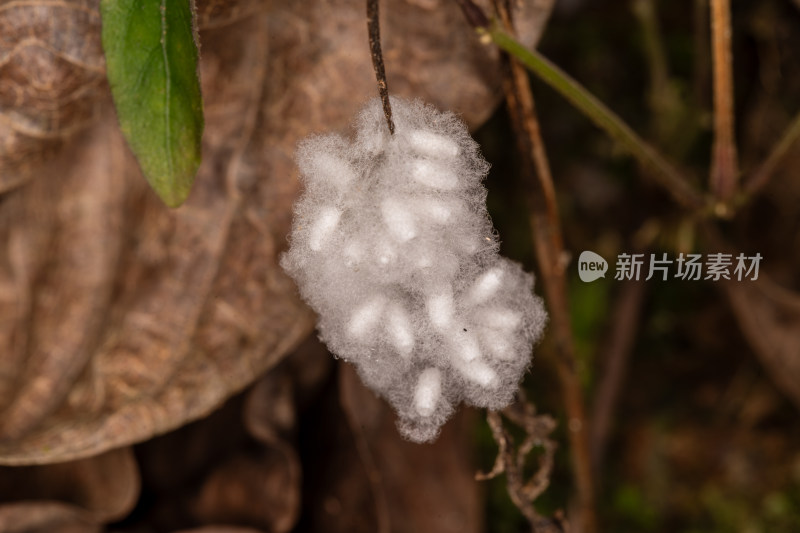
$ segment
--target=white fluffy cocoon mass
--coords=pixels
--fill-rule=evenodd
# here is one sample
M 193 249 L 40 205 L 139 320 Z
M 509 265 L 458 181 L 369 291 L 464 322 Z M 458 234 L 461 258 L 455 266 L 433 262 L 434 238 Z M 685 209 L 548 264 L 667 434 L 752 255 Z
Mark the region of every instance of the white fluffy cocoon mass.
M 489 168 L 463 123 L 452 113 L 442 113 L 422 103 L 392 98 L 396 134 L 389 135 L 379 100 L 371 101 L 356 119 L 356 135 L 351 141 L 337 135 L 314 136 L 302 142 L 296 156 L 306 190 L 297 203 L 289 251 L 282 256 L 281 265 L 297 282 L 302 296 L 319 315 L 319 335 L 335 355 L 355 364 L 364 382 L 394 405 L 398 413 L 400 430 L 409 440 L 431 441 L 459 402 L 496 409 L 509 404 L 529 363 L 532 346 L 542 332 L 547 317 L 540 300 L 533 293 L 533 277 L 515 263 L 498 255 L 498 242 L 485 207 L 486 190 L 481 183 Z

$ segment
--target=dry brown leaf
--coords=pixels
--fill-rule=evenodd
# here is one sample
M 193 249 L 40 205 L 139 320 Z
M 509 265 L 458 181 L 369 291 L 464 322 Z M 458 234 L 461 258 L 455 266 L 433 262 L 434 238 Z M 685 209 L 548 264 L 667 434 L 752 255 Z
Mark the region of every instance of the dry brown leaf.
M 262 533 L 260 530 L 247 527 L 216 526 L 207 526 L 195 529 L 183 529 L 179 531 L 175 531 L 174 533 Z
M 243 423 L 249 434 L 262 445 L 258 451 L 234 456 L 216 468 L 204 481 L 198 495 L 192 502 L 193 515 L 202 523 L 225 523 L 255 526 L 276 533 L 290 531 L 295 525 L 300 513 L 301 499 L 301 469 L 300 460 L 293 444 L 297 420 L 296 408 L 300 392 L 315 389 L 326 376 L 330 368 L 330 358 L 317 339 L 308 340 L 277 367 L 257 382 L 247 395 L 243 412 Z
M 248 436 L 242 423 L 242 411 L 246 392 L 235 396 L 223 404 L 221 408 L 201 420 L 195 421 L 165 435 L 152 438 L 136 447 L 136 454 L 142 477 L 142 504 L 131 526 L 123 531 L 137 531 L 141 530 L 170 531 L 205 525 L 223 525 L 216 522 L 203 524 L 195 514 L 195 500 L 205 481 L 219 468 L 238 456 L 250 454 L 258 449 Z M 253 506 L 263 503 L 252 501 Z
M 91 0 L 60 0 L 53 2 L 41 0 L 0 0 L 0 193 L 29 178 L 42 160 L 52 157 L 63 140 L 90 123 L 95 115 L 94 105 L 103 82 L 105 67 L 100 41 L 100 20 L 97 3 Z
M 202 523 L 239 524 L 253 525 L 275 533 L 288 532 L 294 526 L 299 512 L 300 491 L 299 464 L 296 455 L 290 456 L 273 448 L 246 456 L 240 455 L 230 459 L 218 467 L 204 480 L 198 496 L 192 503 L 193 514 Z
M 122 448 L 77 461 L 47 465 L 40 465 L 21 467 L 0 467 L 0 495 L 1 509 L 10 502 L 49 500 L 61 502 L 82 510 L 86 516 L 100 523 L 122 519 L 133 509 L 139 496 L 140 481 L 138 469 L 131 448 Z
M 206 118 L 202 165 L 189 201 L 180 209 L 168 210 L 151 194 L 118 132 L 105 85 L 89 97 L 96 70 L 82 67 L 102 64 L 90 47 L 97 34 L 97 0 L 73 3 L 0 2 L 0 25 L 58 11 L 75 24 L 57 35 L 66 42 L 87 43 L 81 68 L 41 75 L 41 79 L 70 80 L 91 103 L 93 122 L 72 136 L 58 157 L 43 166 L 34 149 L 23 160 L 38 165 L 35 179 L 0 196 L 0 404 L 0 464 L 29 464 L 70 460 L 146 439 L 209 413 L 282 359 L 311 329 L 313 318 L 276 262 L 290 224 L 290 206 L 299 189 L 292 157 L 297 140 L 311 132 L 343 128 L 375 88 L 364 28 L 364 5 L 360 0 L 200 2 L 202 60 L 201 76 Z M 454 2 L 387 1 L 384 25 L 391 89 L 399 95 L 418 96 L 461 113 L 474 124 L 488 116 L 496 101 L 495 65 L 488 59 L 492 54 L 467 26 Z M 31 54 L 8 54 L 22 49 L 24 34 L 0 32 L 0 58 L 15 57 L 17 72 L 32 72 L 41 65 L 40 43 Z M 0 99 L 0 115 L 37 113 L 37 107 L 25 111 Z M 11 185 L 26 177 L 6 164 L 1 182 Z M 0 147 L 18 143 L 6 120 L 0 134 Z M 33 5 L 35 13 L 9 18 L 11 11 Z M 45 44 L 52 31 L 33 40 Z M 73 119 L 67 132 L 85 122 Z
M 470 424 L 466 423 L 464 410 L 446 425 L 435 443 L 419 445 L 406 441 L 397 433 L 393 410 L 364 386 L 351 365 L 341 364 L 340 369 L 340 393 L 342 404 L 355 437 L 358 451 L 367 473 L 377 505 L 378 525 L 373 531 L 399 533 L 435 532 L 440 533 L 469 533 L 482 531 L 483 511 L 470 448 Z
M 329 375 L 330 358 L 317 341 L 305 343 L 243 394 L 238 395 L 210 416 L 139 446 L 138 455 L 143 472 L 145 500 L 151 502 L 139 525 L 162 530 L 171 530 L 191 524 L 222 526 L 252 527 L 272 532 L 289 531 L 294 527 L 300 512 L 302 484 L 300 462 L 294 446 L 297 416 L 295 411 Z
M 0 507 L 0 533 L 100 533 L 102 526 L 81 510 L 62 503 L 48 502 L 25 502 L 4 505 Z
M 761 272 L 758 282 L 728 282 L 723 285 L 731 302 L 734 313 L 746 338 L 778 388 L 792 400 L 796 406 L 800 409 L 800 294 L 781 288 Z
M 272 445 L 279 441 L 286 441 L 296 428 L 298 407 L 300 409 L 318 394 L 321 383 L 327 378 L 333 367 L 333 359 L 316 335 L 312 334 L 301 343 L 282 363 L 280 367 L 257 382 L 247 396 L 244 414 L 244 423 L 250 435 L 266 445 Z

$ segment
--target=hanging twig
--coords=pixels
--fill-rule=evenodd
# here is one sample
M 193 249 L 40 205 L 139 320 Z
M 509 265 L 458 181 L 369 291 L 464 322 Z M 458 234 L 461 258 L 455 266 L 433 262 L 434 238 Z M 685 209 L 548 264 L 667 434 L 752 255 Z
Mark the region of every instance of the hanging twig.
M 549 437 L 556 424 L 550 416 L 536 414 L 535 407 L 521 396 L 519 402 L 505 409 L 502 413 L 525 432 L 525 438 L 517 447 L 513 438 L 505 427 L 500 413 L 492 411 L 487 412 L 487 420 L 494 438 L 498 445 L 498 454 L 491 472 L 477 474 L 475 479 L 482 480 L 492 479 L 502 474 L 506 474 L 507 491 L 510 498 L 530 524 L 533 533 L 561 533 L 568 531 L 567 524 L 560 518 L 549 519 L 538 514 L 533 504 L 534 500 L 547 488 L 554 464 L 556 445 Z M 542 453 L 539 457 L 536 470 L 526 482 L 524 475 L 524 470 L 529 455 L 535 447 L 542 447 Z
M 382 101 L 384 113 L 390 133 L 394 135 L 395 127 L 392 118 L 392 112 L 390 103 L 380 39 L 379 4 L 379 0 L 367 0 L 367 22 L 371 55 L 379 92 Z
M 537 259 L 550 312 L 557 356 L 554 362 L 557 369 L 568 419 L 571 457 L 576 488 L 579 528 L 584 533 L 592 533 L 597 530 L 594 506 L 594 487 L 588 445 L 583 393 L 577 373 L 566 285 L 563 239 L 553 180 L 536 113 L 528 76 L 523 66 L 516 60 L 504 55 L 505 70 L 503 84 L 510 116 L 520 148 L 526 189 L 531 213 L 530 217 Z M 510 13 L 503 0 L 495 0 L 495 6 L 507 32 L 513 33 Z
M 735 192 L 738 175 L 737 153 L 734 132 L 734 102 L 732 66 L 730 0 L 711 0 L 711 12 L 714 106 L 714 143 L 710 177 L 710 188 L 717 200 L 721 201 L 723 207 L 719 214 L 727 216 L 728 211 L 724 207 L 732 198 Z

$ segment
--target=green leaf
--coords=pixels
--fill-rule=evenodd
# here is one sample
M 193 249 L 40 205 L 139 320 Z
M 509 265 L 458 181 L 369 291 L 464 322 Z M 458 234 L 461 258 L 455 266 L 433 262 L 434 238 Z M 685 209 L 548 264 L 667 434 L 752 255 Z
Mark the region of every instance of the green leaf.
M 184 202 L 188 195 L 201 160 L 201 141 L 203 126 L 202 100 L 197 70 L 198 50 L 194 25 L 192 0 L 101 0 L 102 41 L 106 59 L 108 77 L 121 129 L 150 185 L 167 205 L 174 208 Z

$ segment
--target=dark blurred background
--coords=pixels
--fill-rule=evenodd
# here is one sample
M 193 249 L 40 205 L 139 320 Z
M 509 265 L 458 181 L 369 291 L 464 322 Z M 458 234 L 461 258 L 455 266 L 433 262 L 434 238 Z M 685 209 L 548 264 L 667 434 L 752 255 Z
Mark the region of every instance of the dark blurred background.
M 351 84 L 370 96 L 374 88 L 365 48 L 353 70 L 326 63 L 330 48 L 347 61 L 364 39 L 360 7 L 323 32 L 315 25 L 346 3 L 326 2 L 300 8 L 283 1 L 270 29 L 273 41 L 228 36 L 213 16 L 228 17 L 248 29 L 259 22 L 246 11 L 260 2 L 202 2 L 207 79 L 224 81 L 204 85 L 209 126 L 211 171 L 188 209 L 167 216 L 142 185 L 128 185 L 112 207 L 125 214 L 99 225 L 90 217 L 84 227 L 119 232 L 123 272 L 97 285 L 111 295 L 94 310 L 112 325 L 148 295 L 163 299 L 162 272 L 189 284 L 196 260 L 188 252 L 202 247 L 228 211 L 212 209 L 228 191 L 225 173 L 233 147 L 224 143 L 245 128 L 248 109 L 236 107 L 269 43 L 272 48 L 260 115 L 275 121 L 255 125 L 259 142 L 241 149 L 238 182 L 244 199 L 231 227 L 227 251 L 236 261 L 210 258 L 222 281 L 205 295 L 219 313 L 205 315 L 196 342 L 202 355 L 189 370 L 157 350 L 112 352 L 100 370 L 90 364 L 79 376 L 107 370 L 136 393 L 140 384 L 122 368 L 133 360 L 143 382 L 153 378 L 166 392 L 145 419 L 162 421 L 135 434 L 156 436 L 141 443 L 54 465 L 0 466 L 0 533 L 320 532 L 325 533 L 514 533 L 532 530 L 509 496 L 505 476 L 476 483 L 475 472 L 491 470 L 498 448 L 483 411 L 463 408 L 433 445 L 413 445 L 398 437 L 391 408 L 362 386 L 351 367 L 333 358 L 312 336 L 291 350 L 311 329 L 312 320 L 273 263 L 284 243 L 296 186 L 291 155 L 299 135 L 343 126 L 360 103 L 351 93 Z M 800 150 L 792 148 L 763 189 L 724 220 L 682 211 L 621 148 L 551 89 L 532 77 L 533 91 L 554 178 L 569 264 L 568 289 L 580 378 L 591 423 L 599 531 L 618 533 L 792 533 L 800 530 Z M 713 136 L 709 9 L 707 0 L 557 0 L 538 49 L 595 94 L 705 191 Z M 505 105 L 493 106 L 498 81 L 471 62 L 479 43 L 454 8 L 443 20 L 425 14 L 427 40 L 388 36 L 387 66 L 400 78 L 394 86 L 456 108 L 473 124 L 491 115 L 473 134 L 493 167 L 487 180 L 489 210 L 507 256 L 537 272 L 517 144 Z M 795 0 L 732 1 L 736 136 L 743 178 L 757 168 L 800 110 L 800 4 Z M 613 279 L 614 259 L 619 253 L 669 254 L 719 252 L 722 247 L 762 256 L 760 283 L 660 280 L 635 283 Z M 534 503 L 542 516 L 568 516 L 574 489 L 563 404 L 550 338 L 534 350 L 534 363 L 522 386 L 529 402 L 558 423 L 551 437 L 558 445 L 549 487 Z M 12 251 L 14 221 L 47 221 L 49 230 L 30 239 L 47 254 L 21 257 L 47 274 L 59 264 L 49 250 L 73 251 L 55 214 L 71 213 L 57 202 L 73 181 L 23 196 L 0 178 L 0 239 Z M 71 420 L 45 436 L 55 439 L 103 395 L 88 378 L 64 393 L 46 414 Z M 451 56 L 480 102 L 474 104 L 447 80 L 448 95 L 436 93 L 435 67 Z M 167 336 L 158 326 L 191 314 L 206 299 L 158 307 L 140 330 Z M 610 261 L 609 275 L 590 284 L 579 281 L 575 261 L 582 250 L 593 250 Z M 222 369 L 241 378 L 216 397 L 237 391 L 221 408 L 197 407 Z M 76 277 L 67 269 L 33 279 L 32 285 L 57 287 L 37 300 L 49 314 L 62 280 Z M 391 65 L 412 56 L 418 44 L 426 69 L 402 71 Z M 136 412 L 116 421 L 118 433 L 128 434 L 144 425 Z M 11 254 L 0 258 L 0 305 L 8 275 L 16 266 Z M 406 0 L 418 13 L 437 13 L 435 0 Z M 529 476 L 544 451 L 537 445 L 522 469 Z M 78 431 L 73 441 L 103 450 L 109 447 Z M 23 451 L 46 459 L 51 451 L 39 440 Z M 5 455 L 25 433 L 0 435 Z M 0 413 L 20 406 L 0 388 Z M 105 91 L 101 67 L 96 67 L 90 84 Z M 107 334 L 91 348 L 117 342 L 116 328 Z M 12 322 L 13 311 L 0 307 L 0 327 Z M 96 114 L 110 110 L 107 97 L 97 97 Z M 108 237 L 81 230 L 81 242 Z M 67 170 L 53 164 L 44 171 L 58 177 Z M 4 359 L 14 382 L 12 349 Z M 9 327 L 7 347 L 21 343 Z M 468 34 L 451 49 L 443 41 Z M 511 435 L 522 439 L 523 432 L 509 424 Z

